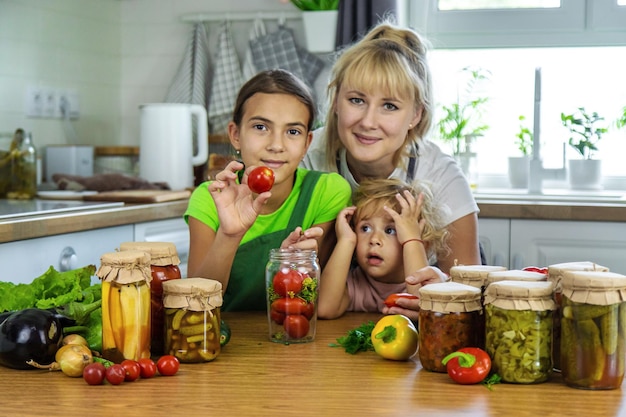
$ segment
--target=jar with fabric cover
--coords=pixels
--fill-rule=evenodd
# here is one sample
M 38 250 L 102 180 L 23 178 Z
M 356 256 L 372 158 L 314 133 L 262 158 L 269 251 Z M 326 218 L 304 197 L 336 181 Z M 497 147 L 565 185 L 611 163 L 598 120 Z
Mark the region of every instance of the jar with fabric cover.
M 429 371 L 438 372 L 446 372 L 446 365 L 442 365 L 442 360 L 449 354 L 465 347 L 481 347 L 485 343 L 479 339 L 484 336 L 483 328 L 484 324 L 480 289 L 472 286 L 453 282 L 446 282 L 427 285 L 419 289 L 420 305 L 418 327 L 419 340 L 418 355 L 423 368 Z
M 618 273 L 593 271 L 565 271 L 561 279 L 562 295 L 561 340 L 561 372 L 566 385 L 576 388 L 598 390 L 617 389 L 623 383 L 626 354 L 626 276 Z
M 479 265 L 455 265 L 450 270 L 450 279 L 451 281 L 473 286 L 480 289 L 483 291 L 486 284 L 486 280 L 489 274 L 489 273 L 497 271 L 504 271 L 508 268 L 501 266 Z
M 221 353 L 220 338 L 220 308 L 222 304 L 222 286 L 219 281 L 197 277 L 162 282 L 164 294 L 163 301 L 165 309 L 165 353 L 177 357 L 181 362 L 190 363 L 208 362 L 213 360 Z
M 151 357 L 150 344 L 151 326 L 150 319 L 150 283 L 152 279 L 150 268 L 150 255 L 143 251 L 126 251 L 106 253 L 101 256 L 101 264 L 96 274 L 102 282 L 102 324 L 103 340 L 102 356 L 111 361 L 119 363 L 125 359 L 136 360 Z
M 547 281 L 547 274 L 532 271 L 516 270 L 508 270 L 504 271 L 498 271 L 490 272 L 487 277 L 485 281 L 485 285 L 486 287 L 492 283 L 495 282 L 508 280 L 513 281 L 529 281 L 533 282 L 542 281 Z
M 608 272 L 609 268 L 592 262 L 584 261 L 578 262 L 568 262 L 555 264 L 548 266 L 548 281 L 553 282 L 554 286 L 554 299 L 556 304 L 556 308 L 553 315 L 553 360 L 554 370 L 561 370 L 560 348 L 561 340 L 561 322 L 562 298 L 561 281 L 563 274 L 567 271 L 589 271 Z
M 120 245 L 120 251 L 131 250 L 140 250 L 149 253 L 151 258 L 150 265 L 152 279 L 150 287 L 151 297 L 151 350 L 153 355 L 161 355 L 164 350 L 164 324 L 163 293 L 162 282 L 174 279 L 181 279 L 181 272 L 178 266 L 180 261 L 175 244 L 168 242 L 125 242 Z
M 485 291 L 486 337 L 485 346 L 487 352 L 492 359 L 492 371 L 500 375 L 503 382 L 526 384 L 538 383 L 547 381 L 553 369 L 552 358 L 552 313 L 556 306 L 552 297 L 553 283 L 545 281 L 534 282 L 528 281 L 499 281 L 489 285 Z

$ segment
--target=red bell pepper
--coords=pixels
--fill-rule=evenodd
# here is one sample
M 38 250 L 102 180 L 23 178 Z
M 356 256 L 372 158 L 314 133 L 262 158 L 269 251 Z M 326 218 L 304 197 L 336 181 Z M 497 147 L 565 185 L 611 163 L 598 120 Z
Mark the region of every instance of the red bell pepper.
M 446 356 L 442 361 L 446 368 L 447 372 L 451 379 L 460 384 L 475 384 L 483 381 L 488 375 L 491 369 L 491 360 L 488 354 L 483 350 L 479 348 L 469 347 L 460 349 Z

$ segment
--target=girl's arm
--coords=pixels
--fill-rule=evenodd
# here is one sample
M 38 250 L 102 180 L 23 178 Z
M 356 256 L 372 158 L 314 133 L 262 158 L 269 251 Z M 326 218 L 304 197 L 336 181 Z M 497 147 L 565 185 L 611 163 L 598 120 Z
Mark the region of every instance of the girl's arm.
M 332 252 L 328 261 L 322 270 L 320 282 L 320 291 L 318 301 L 318 317 L 325 319 L 332 319 L 340 317 L 346 310 L 349 304 L 349 296 L 346 283 L 349 272 L 352 259 L 356 245 L 356 235 L 350 226 L 349 219 L 354 212 L 355 207 L 350 207 L 341 211 L 338 216 L 335 227 L 337 239 L 337 244 Z

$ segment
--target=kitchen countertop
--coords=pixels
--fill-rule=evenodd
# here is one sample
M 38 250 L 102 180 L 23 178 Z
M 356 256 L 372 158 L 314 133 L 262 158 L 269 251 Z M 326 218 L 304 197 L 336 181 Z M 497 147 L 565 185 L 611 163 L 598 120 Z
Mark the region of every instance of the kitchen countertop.
M 316 340 L 310 343 L 285 345 L 269 342 L 267 319 L 265 312 L 223 313 L 222 317 L 232 328 L 232 340 L 212 363 L 182 364 L 177 375 L 170 377 L 156 376 L 150 379 L 123 383 L 119 386 L 89 386 L 80 378 L 69 378 L 60 372 L 0 369 L 2 416 L 109 416 L 113 415 L 138 416 L 182 415 L 257 416 L 470 416 L 563 416 L 567 415 L 616 416 L 626 413 L 622 390 L 592 391 L 570 388 L 563 383 L 559 374 L 554 374 L 548 382 L 532 385 L 496 384 L 491 391 L 482 385 L 456 385 L 445 373 L 434 373 L 423 370 L 417 358 L 399 362 L 386 360 L 371 352 L 348 354 L 341 348 L 328 346 L 350 330 L 370 320 L 377 321 L 381 315 L 350 312 L 338 320 L 318 320 Z

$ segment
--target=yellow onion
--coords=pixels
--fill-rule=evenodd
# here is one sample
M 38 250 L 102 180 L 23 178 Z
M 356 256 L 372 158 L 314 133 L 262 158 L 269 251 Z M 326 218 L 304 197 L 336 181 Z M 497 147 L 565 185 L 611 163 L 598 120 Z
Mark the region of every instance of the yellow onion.
M 65 336 L 64 336 L 62 340 L 62 345 L 76 344 L 79 345 L 89 346 L 87 340 L 82 336 L 78 334 L 69 334 Z

